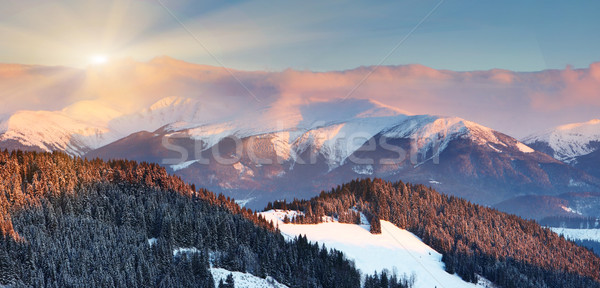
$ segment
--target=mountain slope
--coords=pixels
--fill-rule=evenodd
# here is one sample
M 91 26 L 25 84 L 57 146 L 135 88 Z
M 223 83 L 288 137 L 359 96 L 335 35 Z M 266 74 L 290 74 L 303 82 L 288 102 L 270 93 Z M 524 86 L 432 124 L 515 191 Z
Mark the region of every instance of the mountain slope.
M 592 152 L 588 154 L 577 157 L 574 162 L 573 166 L 586 172 L 591 175 L 596 177 L 600 177 L 600 147 Z
M 288 242 L 266 221 L 249 210 L 241 208 L 232 201 L 202 189 L 196 190 L 157 165 L 124 161 L 87 161 L 60 153 L 26 153 L 20 152 L 0 152 L 0 262 L 0 286 L 67 287 L 215 287 L 210 268 L 218 268 L 249 273 L 264 279 L 268 276 L 289 287 L 360 287 L 360 274 L 341 252 L 324 250 L 299 238 Z

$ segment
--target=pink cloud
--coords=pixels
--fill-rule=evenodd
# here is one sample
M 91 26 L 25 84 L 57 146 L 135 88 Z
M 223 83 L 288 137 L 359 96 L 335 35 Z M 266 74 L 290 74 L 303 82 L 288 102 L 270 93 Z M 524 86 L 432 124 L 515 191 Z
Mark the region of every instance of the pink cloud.
M 390 66 L 379 67 L 361 84 L 374 67 L 367 67 L 335 72 L 317 72 L 288 70 L 276 72 L 230 70 L 219 67 L 192 64 L 166 57 L 160 57 L 146 63 L 123 60 L 104 66 L 92 67 L 87 70 L 0 65 L 0 85 L 3 104 L 0 113 L 13 113 L 16 109 L 59 110 L 79 100 L 97 100 L 122 112 L 136 111 L 166 97 L 191 97 L 205 100 L 208 117 L 235 117 L 236 113 L 245 109 L 264 109 L 285 111 L 313 101 L 340 101 L 345 98 L 371 99 L 416 114 L 436 114 L 462 117 L 517 136 L 524 136 L 531 132 L 571 122 L 580 122 L 600 117 L 600 63 L 591 64 L 587 69 L 566 69 L 524 73 L 497 69 L 485 71 L 459 72 L 435 69 L 420 65 Z

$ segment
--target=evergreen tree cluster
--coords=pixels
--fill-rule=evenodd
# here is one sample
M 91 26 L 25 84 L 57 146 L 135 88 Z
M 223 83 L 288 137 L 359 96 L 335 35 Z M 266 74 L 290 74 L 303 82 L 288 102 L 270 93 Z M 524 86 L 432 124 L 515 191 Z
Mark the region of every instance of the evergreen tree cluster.
M 227 277 L 225 282 L 222 281 L 224 280 L 220 280 L 218 287 L 219 288 L 235 288 L 235 282 L 232 274 L 229 274 Z
M 329 216 L 343 220 L 340 216 L 353 211 L 361 211 L 373 225 L 377 219 L 387 220 L 401 228 L 406 229 L 421 238 L 425 243 L 441 253 L 448 272 L 458 274 L 466 281 L 476 282 L 478 274 L 503 287 L 600 287 L 600 258 L 591 251 L 561 237 L 534 222 L 490 208 L 477 205 L 456 197 L 444 195 L 422 185 L 413 185 L 401 182 L 392 183 L 377 179 L 362 179 L 347 183 L 309 200 L 295 200 L 290 203 L 283 201 L 268 204 L 267 208 L 296 210 L 304 212 L 304 223 L 319 223 L 324 216 Z M 381 227 L 374 227 L 372 233 L 380 233 Z
M 394 274 L 390 275 L 385 271 L 383 271 L 379 274 L 375 273 L 374 275 L 366 275 L 363 288 L 404 288 L 413 287 L 416 279 L 415 276 L 416 275 L 406 276 L 399 278 Z
M 158 165 L 125 161 L 104 161 L 73 158 L 61 153 L 5 152 L 0 152 L 0 285 L 12 285 L 16 287 L 215 287 L 209 266 L 250 273 L 262 277 L 271 276 L 279 282 L 292 287 L 360 287 L 360 274 L 341 252 L 323 248 L 301 236 L 289 242 L 269 223 L 252 211 L 241 208 L 232 200 L 186 184 L 176 177 L 170 176 Z M 224 287 L 233 283 L 232 279 L 223 283 Z
M 595 253 L 600 256 L 600 242 L 598 241 L 585 239 L 581 240 L 577 239 L 578 240 L 571 240 L 578 245 L 583 246 L 588 248 Z
M 553 227 L 557 227 L 577 229 L 600 229 L 600 219 L 595 217 L 573 216 L 553 216 L 551 217 L 546 217 L 540 220 L 540 225 Z

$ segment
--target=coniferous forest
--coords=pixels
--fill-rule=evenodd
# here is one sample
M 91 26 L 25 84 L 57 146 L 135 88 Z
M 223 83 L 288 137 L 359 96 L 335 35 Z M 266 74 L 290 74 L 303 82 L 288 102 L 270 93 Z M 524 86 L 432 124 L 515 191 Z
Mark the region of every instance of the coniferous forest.
M 232 200 L 186 184 L 176 177 L 170 176 L 159 165 L 126 161 L 103 162 L 99 160 L 90 161 L 71 157 L 61 153 L 9 152 L 0 152 L 0 285 L 10 285 L 16 287 L 215 287 L 209 266 L 250 273 L 263 277 L 270 276 L 291 287 L 360 287 L 360 274 L 341 252 L 325 249 L 301 236 L 289 242 L 269 223 L 249 210 L 241 208 Z
M 330 216 L 347 223 L 358 223 L 360 211 L 368 218 L 371 224 L 379 223 L 379 219 L 388 221 L 415 234 L 427 244 L 442 254 L 442 259 L 449 273 L 456 273 L 467 281 L 476 282 L 478 274 L 502 287 L 600 287 L 600 258 L 591 251 L 563 238 L 534 222 L 478 205 L 456 197 L 443 195 L 423 185 L 413 185 L 401 182 L 392 183 L 377 179 L 354 180 L 322 194 L 310 200 L 295 200 L 291 203 L 283 202 L 268 203 L 267 209 L 288 209 L 300 211 L 304 214 L 289 221 L 300 224 L 319 223 L 324 216 Z M 371 233 L 381 233 L 381 226 L 371 226 Z

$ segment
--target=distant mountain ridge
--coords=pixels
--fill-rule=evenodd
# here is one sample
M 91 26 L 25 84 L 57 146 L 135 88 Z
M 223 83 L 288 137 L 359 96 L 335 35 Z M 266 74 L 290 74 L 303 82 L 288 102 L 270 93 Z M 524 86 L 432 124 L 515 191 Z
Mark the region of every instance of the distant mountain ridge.
M 524 142 L 540 151 L 548 154 L 561 161 L 568 162 L 574 161 L 579 157 L 592 153 L 600 148 L 600 119 L 594 119 L 587 122 L 562 125 L 550 130 L 529 136 L 523 139 Z
M 587 122 L 579 123 L 566 124 L 544 132 L 532 135 L 522 140 L 535 149 L 551 155 L 557 159 L 584 171 L 596 177 L 600 177 L 600 137 L 600 119 L 594 119 Z

